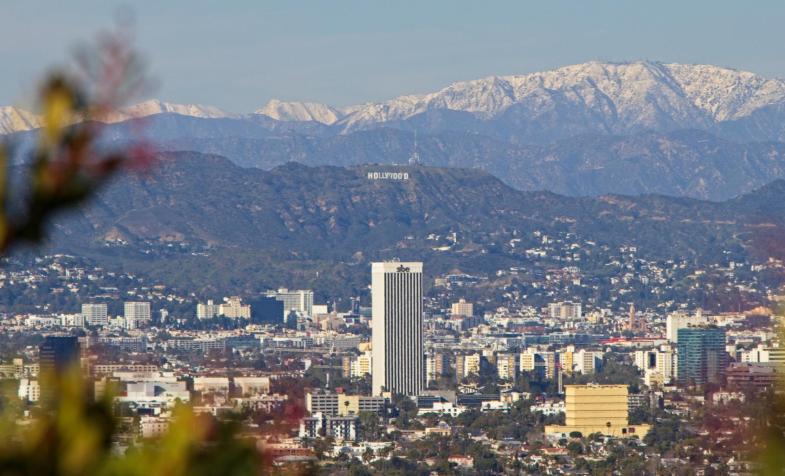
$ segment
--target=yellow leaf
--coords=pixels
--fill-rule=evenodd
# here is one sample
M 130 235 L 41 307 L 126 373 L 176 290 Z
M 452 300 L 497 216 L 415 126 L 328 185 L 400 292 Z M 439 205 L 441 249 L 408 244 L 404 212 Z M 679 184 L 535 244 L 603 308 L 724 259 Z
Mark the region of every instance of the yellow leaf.
M 56 144 L 62 133 L 62 129 L 71 122 L 74 104 L 72 92 L 62 83 L 48 89 L 44 97 L 43 112 L 43 138 L 45 146 L 51 148 Z

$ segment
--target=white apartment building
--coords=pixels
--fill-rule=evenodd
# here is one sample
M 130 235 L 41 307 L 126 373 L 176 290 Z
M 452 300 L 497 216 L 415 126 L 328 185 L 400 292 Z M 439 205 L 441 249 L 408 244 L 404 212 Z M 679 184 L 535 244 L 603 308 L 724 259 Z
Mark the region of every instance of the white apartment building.
M 163 435 L 168 431 L 171 421 L 170 417 L 166 416 L 153 416 L 143 415 L 139 422 L 139 432 L 141 437 L 146 439 L 159 437 Z
M 499 353 L 496 358 L 496 362 L 497 372 L 499 379 L 511 381 L 515 381 L 518 374 L 518 362 L 517 355 L 513 353 Z
M 669 342 L 674 343 L 678 343 L 678 330 L 690 326 L 702 325 L 707 323 L 707 319 L 703 317 L 700 311 L 695 317 L 684 313 L 676 313 L 668 315 L 666 319 L 666 336 Z
M 228 395 L 229 391 L 229 377 L 212 377 L 202 376 L 200 377 L 194 377 L 193 384 L 194 391 L 205 393 L 211 393 Z
M 651 386 L 655 384 L 668 384 L 676 377 L 677 361 L 677 357 L 674 351 L 664 345 L 661 349 L 639 350 L 633 354 L 635 366 L 644 371 L 644 382 L 647 386 Z
M 473 303 L 468 302 L 464 299 L 462 297 L 458 302 L 451 305 L 451 315 L 453 316 L 472 317 L 474 314 L 474 308 Z
M 599 368 L 603 360 L 604 353 L 600 351 L 593 351 L 582 349 L 574 354 L 573 360 L 574 370 L 582 374 L 594 374 Z
M 576 303 L 565 301 L 566 302 L 550 303 L 548 306 L 548 315 L 551 319 L 566 320 L 582 320 L 582 306 L 580 303 Z
M 20 381 L 18 391 L 18 396 L 20 400 L 32 403 L 37 403 L 40 399 L 40 388 L 38 380 L 26 378 L 22 378 Z
M 219 315 L 219 305 L 215 304 L 213 300 L 208 300 L 206 304 L 204 303 L 197 303 L 197 319 L 202 320 L 206 320 L 213 319 Z
M 218 310 L 218 314 L 227 318 L 234 319 L 251 319 L 251 305 L 244 305 L 241 298 L 236 296 L 224 298 L 224 302 L 219 305 Z
M 535 348 L 530 347 L 520 354 L 519 359 L 519 367 L 521 372 L 528 372 L 537 371 L 549 378 L 555 377 L 556 372 L 556 365 L 557 361 L 555 352 L 551 351 L 541 351 Z
M 135 329 L 147 325 L 151 319 L 151 308 L 149 302 L 128 301 L 124 303 L 124 313 L 125 325 L 127 329 Z
M 106 326 L 108 322 L 107 304 L 103 303 L 86 303 L 81 305 L 81 312 L 85 323 L 92 326 Z
M 245 377 L 234 377 L 233 380 L 234 386 L 243 397 L 269 394 L 270 390 L 270 377 L 243 376 Z

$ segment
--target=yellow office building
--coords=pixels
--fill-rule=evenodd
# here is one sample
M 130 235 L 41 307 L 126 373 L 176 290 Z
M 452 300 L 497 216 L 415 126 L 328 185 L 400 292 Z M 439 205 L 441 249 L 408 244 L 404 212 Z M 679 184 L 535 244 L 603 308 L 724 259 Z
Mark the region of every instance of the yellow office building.
M 594 433 L 620 437 L 626 437 L 637 436 L 642 439 L 650 429 L 650 425 L 629 425 L 628 418 L 628 389 L 626 385 L 593 385 L 565 385 L 565 400 L 566 418 L 565 425 L 550 425 L 545 427 L 545 433 L 551 436 L 566 437 L 573 432 L 580 432 L 584 437 Z

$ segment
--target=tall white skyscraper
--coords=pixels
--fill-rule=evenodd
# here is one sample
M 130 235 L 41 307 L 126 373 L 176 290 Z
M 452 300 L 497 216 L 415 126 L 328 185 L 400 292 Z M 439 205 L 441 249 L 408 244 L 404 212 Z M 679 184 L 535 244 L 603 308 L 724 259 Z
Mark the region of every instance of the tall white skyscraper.
M 149 323 L 151 319 L 151 310 L 149 302 L 136 302 L 130 301 L 124 303 L 124 315 L 126 328 L 130 329 L 134 329 L 145 323 Z
M 408 395 L 418 395 L 424 386 L 423 321 L 422 262 L 380 262 L 372 264 L 372 335 L 373 357 L 372 388 L 374 394 L 379 394 L 383 391 Z
M 94 326 L 104 326 L 108 324 L 107 308 L 107 304 L 103 303 L 84 303 L 81 307 L 83 317 L 86 324 Z

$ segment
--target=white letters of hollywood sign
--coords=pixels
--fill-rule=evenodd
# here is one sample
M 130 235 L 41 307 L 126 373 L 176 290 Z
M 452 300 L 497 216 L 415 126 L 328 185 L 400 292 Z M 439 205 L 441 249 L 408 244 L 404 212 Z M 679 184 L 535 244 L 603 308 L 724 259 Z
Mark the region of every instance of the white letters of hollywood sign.
M 383 171 L 381 172 L 368 172 L 366 177 L 370 180 L 391 180 L 402 181 L 409 180 L 409 172 L 397 172 Z

